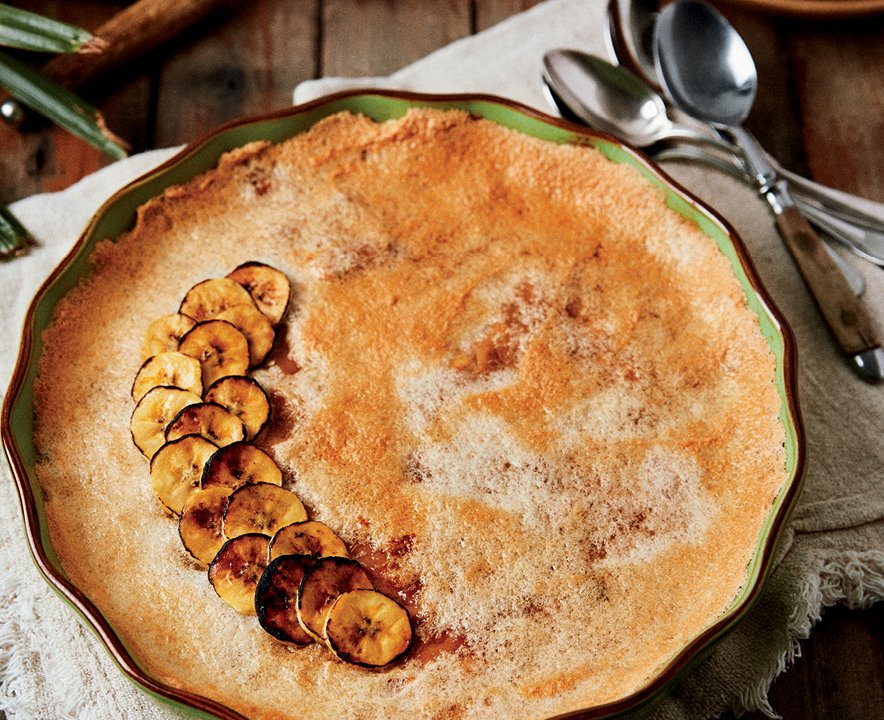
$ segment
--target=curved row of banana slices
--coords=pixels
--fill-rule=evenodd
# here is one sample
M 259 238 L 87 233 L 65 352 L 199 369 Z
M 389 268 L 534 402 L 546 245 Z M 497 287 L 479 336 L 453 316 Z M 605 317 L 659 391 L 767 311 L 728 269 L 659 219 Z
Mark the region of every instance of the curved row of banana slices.
M 291 289 L 285 274 L 262 263 L 250 262 L 239 266 L 225 278 L 208 279 L 190 288 L 176 313 L 159 318 L 149 326 L 142 350 L 143 361 L 130 390 L 136 405 L 129 424 L 134 443 L 150 461 L 151 490 L 166 510 L 178 519 L 179 537 L 192 557 L 208 567 L 208 578 L 220 598 L 243 615 L 257 615 L 262 629 L 283 642 L 302 646 L 318 640 L 344 661 L 369 667 L 384 666 L 404 656 L 412 644 L 413 633 L 409 614 L 397 601 L 375 590 L 367 572 L 350 557 L 344 542 L 325 524 L 310 519 L 298 496 L 282 486 L 283 475 L 273 458 L 250 442 L 265 428 L 270 416 L 270 402 L 264 389 L 246 372 L 263 362 L 273 345 L 276 326 L 285 313 Z

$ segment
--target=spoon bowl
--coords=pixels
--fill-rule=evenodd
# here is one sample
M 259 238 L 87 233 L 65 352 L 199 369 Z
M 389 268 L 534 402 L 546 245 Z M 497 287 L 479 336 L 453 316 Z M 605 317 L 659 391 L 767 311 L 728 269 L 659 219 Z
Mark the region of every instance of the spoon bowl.
M 656 27 L 655 54 L 657 73 L 664 87 L 677 106 L 695 118 L 727 126 L 740 126 L 748 116 L 756 97 L 758 82 L 756 67 L 748 48 L 743 40 L 713 7 L 701 2 L 681 2 L 669 6 L 660 14 Z
M 655 90 L 660 90 L 656 74 L 653 46 L 654 38 L 654 29 L 659 8 L 659 0 L 609 0 L 607 11 L 606 39 L 609 51 L 613 60 L 629 69 Z
M 662 97 L 632 72 L 624 67 L 614 65 L 598 57 L 573 49 L 556 49 L 547 52 L 543 59 L 543 78 L 555 98 L 584 123 L 615 135 L 638 147 L 647 147 L 662 140 L 697 142 L 714 146 L 728 153 L 739 152 L 733 145 L 684 127 L 676 127 L 669 117 Z
M 544 80 L 572 113 L 586 123 L 605 131 L 619 136 L 635 145 L 646 146 L 666 136 L 672 129 L 672 124 L 667 115 L 662 99 L 628 70 L 613 65 L 599 58 L 576 50 L 556 49 L 544 54 Z

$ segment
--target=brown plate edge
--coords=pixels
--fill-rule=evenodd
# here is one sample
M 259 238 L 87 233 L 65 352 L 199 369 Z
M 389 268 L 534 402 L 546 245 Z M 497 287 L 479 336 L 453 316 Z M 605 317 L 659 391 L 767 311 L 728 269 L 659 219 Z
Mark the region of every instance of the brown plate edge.
M 187 145 L 172 157 L 117 190 L 96 211 L 71 249 L 39 287 L 26 311 L 16 364 L 5 395 L 0 416 L 0 438 L 15 482 L 30 551 L 37 568 L 51 586 L 70 603 L 106 648 L 114 661 L 128 678 L 152 694 L 225 720 L 248 720 L 244 716 L 219 702 L 160 682 L 142 670 L 99 609 L 70 581 L 52 566 L 40 535 L 36 504 L 27 471 L 13 439 L 10 423 L 12 407 L 25 381 L 30 360 L 36 308 L 45 293 L 81 250 L 94 223 L 117 198 L 149 176 L 162 171 L 201 149 L 216 137 L 235 127 L 252 123 L 277 119 L 307 111 L 331 102 L 362 95 L 372 95 L 407 101 L 445 103 L 480 102 L 498 103 L 520 113 L 587 138 L 598 137 L 623 147 L 666 184 L 717 222 L 728 235 L 753 289 L 779 326 L 784 342 L 784 381 L 788 411 L 795 424 L 797 450 L 794 475 L 764 543 L 757 582 L 749 589 L 741 603 L 719 619 L 679 652 L 645 687 L 617 701 L 555 716 L 549 720 L 586 720 L 617 716 L 662 695 L 679 673 L 743 616 L 757 600 L 769 574 L 776 544 L 797 497 L 804 477 L 806 436 L 798 402 L 796 340 L 793 332 L 761 281 L 744 243 L 731 224 L 715 210 L 684 187 L 639 150 L 614 136 L 551 116 L 516 101 L 486 94 L 434 94 L 366 88 L 326 95 L 308 102 L 274 111 L 227 122 Z

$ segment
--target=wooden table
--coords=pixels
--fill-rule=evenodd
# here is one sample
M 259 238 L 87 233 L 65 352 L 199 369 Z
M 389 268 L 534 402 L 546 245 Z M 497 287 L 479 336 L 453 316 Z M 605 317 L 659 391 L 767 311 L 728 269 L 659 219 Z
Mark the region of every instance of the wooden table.
M 86 87 L 82 94 L 102 109 L 111 128 L 131 142 L 134 151 L 185 143 L 227 120 L 284 106 L 290 102 L 292 89 L 300 81 L 325 75 L 384 75 L 456 39 L 488 27 L 536 3 L 529 0 L 252 0 L 226 5 L 172 41 L 107 78 Z M 813 21 L 761 16 L 729 6 L 724 11 L 744 35 L 760 69 L 760 93 L 749 126 L 765 146 L 789 168 L 836 187 L 884 202 L 884 16 L 840 21 Z M 884 718 L 884 603 L 865 611 L 829 609 L 809 640 L 802 642 L 802 658 L 772 686 L 771 705 L 787 720 Z M 0 126 L 0 201 L 7 202 L 39 192 L 60 190 L 108 162 L 95 151 L 56 129 L 40 126 L 22 133 Z M 18 5 L 94 29 L 124 5 L 104 0 L 28 0 Z

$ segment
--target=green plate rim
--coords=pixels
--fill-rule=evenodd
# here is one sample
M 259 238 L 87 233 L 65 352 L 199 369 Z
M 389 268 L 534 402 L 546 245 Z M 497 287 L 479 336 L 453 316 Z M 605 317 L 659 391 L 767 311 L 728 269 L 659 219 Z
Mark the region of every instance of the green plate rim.
M 39 288 L 26 314 L 17 361 L 2 408 L 2 444 L 14 476 L 31 555 L 44 578 L 97 636 L 126 676 L 154 697 L 202 717 L 216 717 L 222 720 L 246 720 L 241 714 L 220 702 L 164 684 L 146 672 L 99 609 L 66 577 L 51 545 L 43 513 L 41 492 L 34 472 L 33 423 L 33 383 L 42 343 L 40 337 L 55 304 L 85 271 L 86 259 L 99 239 L 119 235 L 108 231 L 134 219 L 134 209 L 167 186 L 184 181 L 214 166 L 221 154 L 252 140 L 267 139 L 276 142 L 300 132 L 324 117 L 342 110 L 365 114 L 376 120 L 399 117 L 411 107 L 457 108 L 546 141 L 592 145 L 614 162 L 631 164 L 666 193 L 668 206 L 697 224 L 726 255 L 777 362 L 776 384 L 781 400 L 781 418 L 786 436 L 788 478 L 770 509 L 747 571 L 747 582 L 724 614 L 687 644 L 639 690 L 617 701 L 555 716 L 555 720 L 614 717 L 663 696 L 683 670 L 728 632 L 754 604 L 770 571 L 776 543 L 803 483 L 805 464 L 805 435 L 798 403 L 796 345 L 794 335 L 760 279 L 740 237 L 725 219 L 634 148 L 611 136 L 552 117 L 514 101 L 483 94 L 442 95 L 371 89 L 338 92 L 295 107 L 227 123 L 186 147 L 159 166 L 121 188 L 99 208 L 71 250 Z

